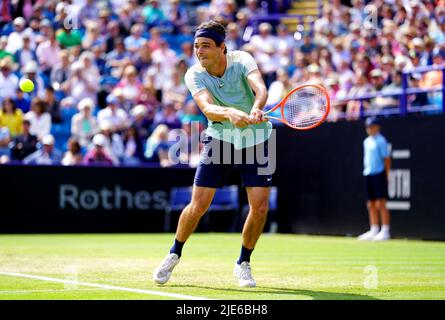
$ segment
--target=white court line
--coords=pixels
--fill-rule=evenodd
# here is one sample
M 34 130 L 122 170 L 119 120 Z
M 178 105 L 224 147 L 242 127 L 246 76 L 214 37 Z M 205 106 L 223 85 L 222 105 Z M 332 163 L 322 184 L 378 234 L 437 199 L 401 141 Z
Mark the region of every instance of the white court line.
M 211 300 L 211 299 L 203 297 L 185 295 L 173 293 L 162 292 L 158 291 L 138 289 L 107 285 L 101 284 L 89 283 L 55 278 L 40 276 L 17 273 L 4 272 L 0 272 L 0 275 L 19 277 L 52 282 L 92 287 L 111 290 L 123 291 L 137 293 L 153 295 L 162 296 L 173 298 L 192 300 Z

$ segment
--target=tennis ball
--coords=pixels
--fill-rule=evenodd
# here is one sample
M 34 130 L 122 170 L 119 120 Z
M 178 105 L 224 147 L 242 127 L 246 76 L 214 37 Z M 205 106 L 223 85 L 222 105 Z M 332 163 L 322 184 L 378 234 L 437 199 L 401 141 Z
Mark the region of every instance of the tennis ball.
M 29 92 L 33 91 L 34 87 L 34 83 L 29 79 L 25 79 L 20 82 L 20 89 L 24 92 Z

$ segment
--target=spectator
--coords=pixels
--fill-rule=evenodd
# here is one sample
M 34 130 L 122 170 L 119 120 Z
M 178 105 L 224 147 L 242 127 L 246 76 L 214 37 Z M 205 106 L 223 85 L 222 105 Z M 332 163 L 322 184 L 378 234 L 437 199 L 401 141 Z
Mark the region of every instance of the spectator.
M 8 128 L 9 134 L 13 137 L 19 134 L 21 134 L 23 117 L 23 112 L 19 109 L 16 106 L 13 99 L 7 98 L 2 101 L 2 108 L 0 111 L 0 127 L 4 127 Z
M 21 110 L 24 114 L 28 112 L 30 109 L 31 103 L 31 99 L 29 95 L 30 94 L 25 93 L 19 88 L 17 88 L 16 91 L 16 98 L 14 99 L 13 100 L 16 107 Z
M 112 127 L 113 131 L 120 131 L 128 128 L 129 124 L 129 120 L 126 111 L 118 107 L 117 102 L 118 104 L 117 98 L 110 94 L 107 98 L 107 107 L 99 111 L 97 117 L 100 128 L 104 122 L 110 123 Z
M 82 162 L 83 158 L 81 150 L 81 147 L 79 143 L 75 138 L 71 137 L 68 141 L 68 149 L 65 153 L 61 161 L 61 165 L 67 166 L 80 165 Z
M 137 70 L 133 65 L 129 65 L 124 68 L 123 77 L 115 87 L 115 89 L 120 89 L 121 92 L 126 103 L 134 103 L 140 95 L 142 91 L 142 84 L 137 77 Z
M 372 240 L 377 241 L 388 240 L 390 237 L 390 215 L 386 207 L 386 201 L 388 197 L 388 180 L 391 162 L 388 145 L 385 137 L 380 132 L 380 122 L 375 118 L 368 118 L 366 121 L 366 129 L 368 136 L 363 142 L 364 154 L 364 163 L 363 176 L 365 177 L 366 187 L 367 205 L 369 214 L 370 230 L 358 237 L 359 240 Z M 379 216 L 381 220 L 382 227 L 379 233 Z
M 41 165 L 51 165 L 60 164 L 61 158 L 61 152 L 54 147 L 55 141 L 54 137 L 48 134 L 44 136 L 41 140 L 42 145 L 41 149 L 38 150 L 26 157 L 23 161 L 24 164 Z
M 118 165 L 120 164 L 124 156 L 124 147 L 121 136 L 113 130 L 113 126 L 111 122 L 106 121 L 101 123 L 100 124 L 100 133 L 104 135 L 106 139 L 106 144 L 105 148 L 108 154 L 111 158 L 113 160 L 113 164 Z
M 99 14 L 99 8 L 97 7 L 97 3 L 93 0 L 86 0 L 84 4 L 80 10 L 78 15 L 79 19 L 85 27 L 86 22 L 90 20 L 92 21 L 96 20 Z
M 61 51 L 56 40 L 54 31 L 52 29 L 49 33 L 48 39 L 37 46 L 36 52 L 37 60 L 43 73 L 49 77 L 51 73 L 53 66 L 59 64 L 61 60 Z
M 149 115 L 149 111 L 148 109 L 145 105 L 141 104 L 137 104 L 131 111 L 132 121 L 132 126 L 136 131 L 137 129 L 137 134 L 139 138 L 145 141 L 148 137 L 150 132 L 150 128 L 153 123 L 153 115 L 150 119 Z
M 9 58 L 13 59 L 13 54 L 12 54 L 6 50 L 6 49 L 8 42 L 8 37 L 4 35 L 0 37 L 0 60 L 6 57 L 11 57 Z
M 32 102 L 32 106 L 31 111 L 25 114 L 25 119 L 29 120 L 31 125 L 30 130 L 31 134 L 36 135 L 40 141 L 44 136 L 49 135 L 51 130 L 51 124 L 52 126 L 51 118 L 50 114 L 46 110 L 46 104 L 44 100 L 36 98 Z
M 117 78 L 121 76 L 124 67 L 130 63 L 131 55 L 126 49 L 123 41 L 120 37 L 115 40 L 115 47 L 112 51 L 107 54 L 106 58 L 107 62 L 107 66 L 110 70 L 111 75 Z
M 73 29 L 69 26 L 65 26 L 65 23 L 62 24 L 62 29 L 59 29 L 56 33 L 56 39 L 59 44 L 62 48 L 70 48 L 76 46 L 80 46 L 82 43 L 82 36 L 80 32 L 80 31 Z
M 60 87 L 66 86 L 67 81 L 71 76 L 71 65 L 70 54 L 68 50 L 61 50 L 59 53 L 59 58 L 55 61 L 60 60 L 54 64 L 51 70 L 50 77 L 50 81 L 55 90 L 59 90 Z
M 27 63 L 22 69 L 23 75 L 19 82 L 25 79 L 27 79 L 31 80 L 34 84 L 34 89 L 30 92 L 28 93 L 32 99 L 36 97 L 43 98 L 45 94 L 45 90 L 44 82 L 42 78 L 38 73 L 38 66 L 36 62 L 37 61 L 32 60 Z
M 16 67 L 16 66 L 10 57 L 4 57 L 0 62 L 0 100 L 7 98 L 16 98 L 16 89 L 19 83 L 18 77 L 12 72 Z
M 144 7 L 142 14 L 144 16 L 146 24 L 149 29 L 155 26 L 161 26 L 166 20 L 166 18 L 163 12 L 159 7 L 159 1 L 157 0 L 149 0 L 149 4 Z
M 2 157 L 6 156 L 6 159 L 9 160 L 10 156 L 10 150 L 8 146 L 11 140 L 11 136 L 9 130 L 6 126 L 2 126 L 0 123 L 0 157 Z
M 83 160 L 83 163 L 87 165 L 93 164 L 104 165 L 114 165 L 113 161 L 108 153 L 106 149 L 107 141 L 106 137 L 102 134 L 96 134 L 92 141 L 92 148 L 88 151 Z
M 100 34 L 99 25 L 96 21 L 88 21 L 86 24 L 86 31 L 85 35 L 82 39 L 81 45 L 84 50 L 91 50 L 94 46 L 98 46 L 104 49 L 105 49 L 106 45 L 105 37 Z
M 173 28 L 172 33 L 174 34 L 178 34 L 183 33 L 188 31 L 186 27 L 187 27 L 189 20 L 188 14 L 186 9 L 180 5 L 180 1 L 178 0 L 170 0 L 170 7 L 166 16 L 170 24 L 172 24 Z
M 144 43 L 148 40 L 142 36 L 144 29 L 143 25 L 139 24 L 136 24 L 131 27 L 131 34 L 123 40 L 126 48 L 126 50 L 130 52 L 133 57 L 141 47 L 143 47 Z
M 170 80 L 164 84 L 162 94 L 163 104 L 176 103 L 183 105 L 188 95 L 188 90 L 185 84 L 181 80 L 179 73 L 173 73 L 171 80 Z
M 226 46 L 228 51 L 232 51 L 240 49 L 244 43 L 243 39 L 242 41 L 242 36 L 238 26 L 235 22 L 232 22 L 227 25 L 227 33 L 225 41 Z
M 123 135 L 124 152 L 123 161 L 123 165 L 136 165 L 140 164 L 143 159 L 144 152 L 143 147 L 143 141 L 139 136 L 139 132 L 135 126 L 132 126 L 126 130 Z
M 156 127 L 151 136 L 147 139 L 145 151 L 144 155 L 147 161 L 151 163 L 157 163 L 162 167 L 166 167 L 171 165 L 168 155 L 169 146 L 168 141 L 168 132 L 169 130 L 167 126 L 163 124 L 161 124 Z
M 21 161 L 29 155 L 35 152 L 37 149 L 38 137 L 30 133 L 30 128 L 31 124 L 30 121 L 25 119 L 22 123 L 22 134 L 15 136 L 9 146 L 11 153 L 11 160 L 17 160 Z
M 170 129 L 176 129 L 181 127 L 182 126 L 175 109 L 175 107 L 173 103 L 169 103 L 162 107 L 164 108 L 156 114 L 154 120 L 154 126 L 158 126 L 160 124 L 165 124 Z
M 31 48 L 31 37 L 30 35 L 25 33 L 22 38 L 23 44 L 21 48 L 17 50 L 14 56 L 14 60 L 18 62 L 19 64 L 24 66 L 25 65 L 29 62 L 38 60 L 37 59 L 37 55 L 35 50 Z
M 23 45 L 23 35 L 28 34 L 31 38 L 31 48 L 35 48 L 34 39 L 32 35 L 32 31 L 30 28 L 26 28 L 26 21 L 23 17 L 19 17 L 15 18 L 13 22 L 14 30 L 13 32 L 9 34 L 8 40 L 8 44 L 5 51 L 12 53 L 10 54 L 15 54 L 17 50 L 21 49 Z
M 56 98 L 54 89 L 51 87 L 47 87 L 45 90 L 45 95 L 44 99 L 46 103 L 49 114 L 50 112 L 52 123 L 62 123 L 62 118 L 60 108 L 60 104 L 57 98 Z
M 89 98 L 83 98 L 78 104 L 78 108 L 79 112 L 72 117 L 71 122 L 71 133 L 73 137 L 77 140 L 82 147 L 88 147 L 90 140 L 98 131 L 98 126 L 96 118 L 92 114 L 94 107 L 94 101 Z

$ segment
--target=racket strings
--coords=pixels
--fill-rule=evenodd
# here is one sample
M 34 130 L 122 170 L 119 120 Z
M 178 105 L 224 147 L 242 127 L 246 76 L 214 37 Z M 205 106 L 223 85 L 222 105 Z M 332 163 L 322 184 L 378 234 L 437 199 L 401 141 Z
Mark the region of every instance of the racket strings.
M 325 93 L 317 87 L 307 86 L 292 93 L 285 102 L 284 115 L 287 122 L 291 125 L 298 128 L 308 128 L 322 121 L 325 115 L 327 107 L 327 102 Z

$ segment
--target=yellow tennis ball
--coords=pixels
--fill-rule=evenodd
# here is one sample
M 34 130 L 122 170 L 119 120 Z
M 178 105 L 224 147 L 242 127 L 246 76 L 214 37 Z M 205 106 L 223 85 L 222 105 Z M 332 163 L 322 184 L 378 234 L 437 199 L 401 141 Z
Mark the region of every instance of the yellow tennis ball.
M 34 83 L 29 79 L 25 79 L 20 82 L 20 89 L 24 92 L 29 92 L 33 91 L 34 87 Z

